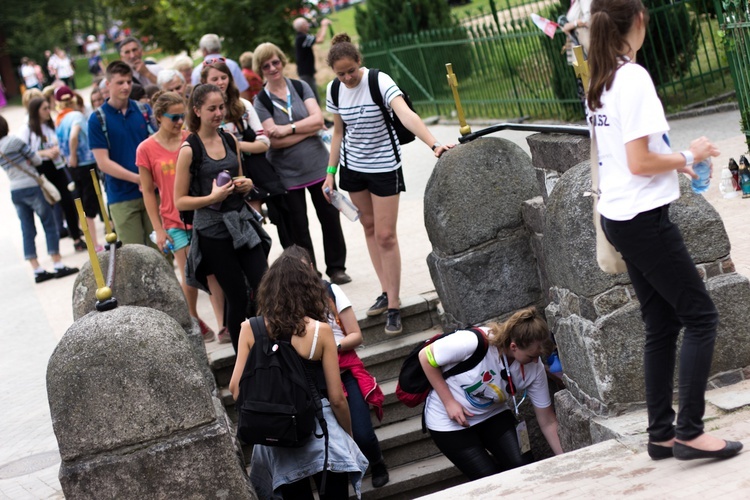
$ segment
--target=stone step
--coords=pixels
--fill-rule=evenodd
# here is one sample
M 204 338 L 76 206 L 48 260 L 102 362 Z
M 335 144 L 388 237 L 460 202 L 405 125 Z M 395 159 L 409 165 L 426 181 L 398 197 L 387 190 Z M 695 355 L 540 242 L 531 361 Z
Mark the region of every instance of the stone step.
M 374 427 L 376 428 L 407 419 L 416 415 L 421 415 L 422 409 L 422 405 L 412 408 L 407 407 L 397 399 L 395 393 L 397 382 L 396 378 L 379 384 L 384 394 L 385 398 L 383 408 L 384 411 L 383 422 L 378 421 L 374 411 L 371 411 L 372 422 Z
M 362 500 L 388 499 L 393 500 L 403 500 L 410 499 L 436 492 L 464 483 L 466 479 L 444 455 L 439 455 L 397 467 L 389 467 L 390 482 L 382 487 L 376 489 L 372 487 L 370 476 L 366 476 L 362 483 Z M 357 498 L 353 496 L 349 498 Z
M 404 359 L 417 344 L 443 331 L 439 325 L 432 328 L 414 333 L 395 336 L 388 341 L 375 344 L 368 344 L 356 351 L 370 373 L 380 382 L 396 379 Z
M 364 311 L 357 315 L 358 321 L 362 331 L 365 345 L 372 346 L 400 339 L 412 333 L 438 327 L 440 323 L 436 312 L 438 300 L 437 295 L 433 292 L 420 295 L 403 298 L 401 311 L 403 328 L 403 333 L 393 337 L 386 336 L 383 330 L 386 318 L 385 314 L 375 317 L 367 317 Z M 236 357 L 231 344 L 226 344 L 217 347 L 208 353 L 209 364 L 216 379 L 217 386 L 224 387 L 229 385 Z
M 383 426 L 375 430 L 386 464 L 390 467 L 395 467 L 441 454 L 431 438 L 429 432 L 423 433 L 421 414 L 403 421 Z

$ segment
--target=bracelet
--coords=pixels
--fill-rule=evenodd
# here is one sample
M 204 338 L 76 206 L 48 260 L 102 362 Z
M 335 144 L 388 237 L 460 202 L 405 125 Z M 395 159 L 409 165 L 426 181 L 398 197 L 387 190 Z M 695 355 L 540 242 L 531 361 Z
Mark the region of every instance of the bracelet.
M 694 156 L 690 150 L 685 150 L 680 153 L 685 159 L 685 166 L 687 167 L 691 167 L 694 165 L 695 161 Z
M 442 144 L 436 141 L 431 147 L 431 148 L 433 152 L 438 148 L 442 146 Z
M 291 123 L 292 134 L 296 134 L 296 125 L 295 123 Z
M 330 164 L 327 168 L 327 174 L 330 174 L 335 175 L 337 172 L 337 166 L 331 165 Z

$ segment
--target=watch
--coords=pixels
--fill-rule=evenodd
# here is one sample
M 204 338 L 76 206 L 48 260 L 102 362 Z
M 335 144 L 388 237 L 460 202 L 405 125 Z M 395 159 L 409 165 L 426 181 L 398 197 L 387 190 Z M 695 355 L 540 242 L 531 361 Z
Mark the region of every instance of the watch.
M 685 159 L 685 166 L 687 167 L 691 167 L 695 164 L 695 159 L 693 153 L 689 150 L 685 150 L 680 152 L 680 153 Z
M 442 144 L 436 141 L 431 147 L 431 148 L 433 152 L 438 148 L 442 146 Z
M 295 123 L 291 123 L 292 134 L 296 134 L 296 125 Z

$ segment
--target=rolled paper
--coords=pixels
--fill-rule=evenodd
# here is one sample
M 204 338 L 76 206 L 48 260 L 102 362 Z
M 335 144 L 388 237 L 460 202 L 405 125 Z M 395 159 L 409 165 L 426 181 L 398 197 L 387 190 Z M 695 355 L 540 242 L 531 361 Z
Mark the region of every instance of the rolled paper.
M 95 169 L 91 169 L 90 173 L 92 177 L 94 188 L 96 192 L 100 207 L 101 212 L 105 225 L 106 234 L 112 233 L 112 231 L 107 209 L 106 208 L 101 191 L 98 177 Z
M 462 137 L 471 133 L 471 127 L 467 124 L 461 103 L 458 90 L 458 82 L 451 63 L 446 64 L 447 77 L 448 83 L 452 90 L 454 100 L 456 105 L 457 113 L 460 125 L 460 133 Z
M 87 224 L 81 224 L 87 246 L 89 257 L 97 286 L 97 291 L 105 287 L 105 281 L 98 259 L 89 229 Z M 74 200 L 79 217 L 79 220 L 85 221 L 85 215 L 80 197 Z
M 581 79 L 585 91 L 588 92 L 590 80 L 590 77 L 588 63 L 584 58 L 582 46 L 578 45 L 573 47 L 573 52 L 575 59 L 573 66 L 576 76 Z

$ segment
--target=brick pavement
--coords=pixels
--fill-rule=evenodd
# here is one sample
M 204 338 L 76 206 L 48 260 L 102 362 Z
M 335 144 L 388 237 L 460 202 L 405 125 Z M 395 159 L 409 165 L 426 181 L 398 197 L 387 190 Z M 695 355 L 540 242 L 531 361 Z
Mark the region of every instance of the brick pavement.
M 57 450 L 46 400 L 45 377 L 47 361 L 56 344 L 72 322 L 71 299 L 74 276 L 35 285 L 28 264 L 23 261 L 20 229 L 8 192 L 7 176 L 0 174 L 0 211 L 8 229 L 0 233 L 0 274 L 3 284 L 0 288 L 0 345 L 0 405 L 3 415 L 0 426 L 0 498 L 24 499 L 57 498 L 61 496 L 57 478 L 58 462 L 49 466 L 50 454 Z M 424 226 L 422 199 L 425 187 L 435 163 L 425 146 L 417 142 L 404 147 L 406 192 L 401 198 L 398 232 L 402 251 L 402 296 L 413 296 L 433 289 L 425 259 L 431 250 Z M 743 137 L 738 134 L 738 112 L 731 112 L 713 116 L 688 119 L 672 123 L 673 144 L 677 150 L 686 147 L 688 139 L 703 134 L 711 136 L 722 147 L 723 155 L 715 164 L 724 166 L 729 155 L 736 157 L 746 150 Z M 342 220 L 348 247 L 347 267 L 354 282 L 343 286 L 357 310 L 365 310 L 380 292 L 370 264 L 360 224 Z M 750 237 L 744 232 L 744 213 L 750 206 L 750 200 L 722 200 L 714 183 L 707 196 L 724 218 L 733 248 L 733 257 L 738 270 L 750 276 Z M 74 254 L 70 239 L 61 241 L 61 253 L 66 264 L 80 266 L 87 260 L 87 254 Z M 319 260 L 323 262 L 322 242 L 319 225 L 314 217 L 314 210 L 309 206 L 311 232 Z M 457 126 L 432 126 L 431 130 L 441 142 L 455 141 Z M 1 113 L 10 121 L 12 131 L 20 127 L 24 113 L 17 108 L 5 108 Z M 207 296 L 200 294 L 199 313 L 210 324 L 214 324 Z M 523 132 L 503 132 L 496 135 L 514 141 L 528 152 Z M 45 252 L 42 236 L 37 239 L 40 258 Z M 277 256 L 282 250 L 275 244 L 270 258 Z M 275 237 L 272 225 L 268 231 Z M 50 262 L 42 257 L 43 265 Z

